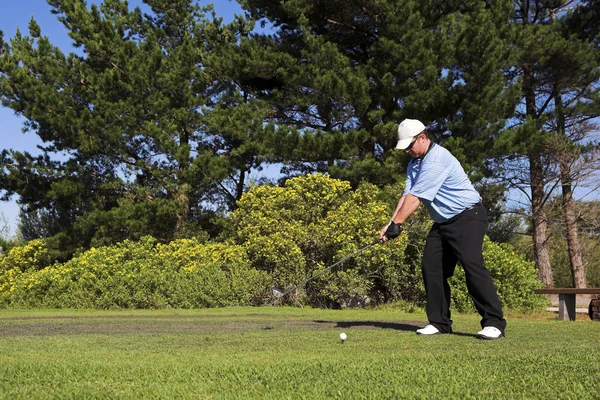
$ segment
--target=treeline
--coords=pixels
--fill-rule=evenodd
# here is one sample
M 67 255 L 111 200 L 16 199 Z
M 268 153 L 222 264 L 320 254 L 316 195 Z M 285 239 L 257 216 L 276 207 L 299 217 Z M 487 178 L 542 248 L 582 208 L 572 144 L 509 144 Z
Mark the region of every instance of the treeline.
M 348 181 L 355 189 L 363 181 L 383 187 L 403 179 L 405 156 L 394 150 L 397 123 L 404 118 L 419 118 L 429 126 L 432 136 L 457 155 L 479 186 L 496 219 L 500 217 L 507 189 L 523 189 L 529 196 L 528 210 L 537 267 L 544 285 L 553 283 L 546 202 L 560 190 L 573 281 L 579 286 L 586 284 L 572 192 L 575 185 L 587 179 L 597 166 L 597 140 L 591 135 L 598 112 L 600 1 L 531 1 L 301 0 L 287 3 L 276 0 L 239 0 L 246 14 L 226 25 L 207 8 L 188 0 L 146 0 L 143 8 L 130 9 L 124 0 L 110 0 L 88 7 L 83 0 L 47 0 L 52 11 L 65 26 L 77 51 L 67 54 L 52 44 L 33 18 L 27 36 L 19 32 L 7 41 L 0 35 L 0 96 L 2 104 L 25 118 L 25 128 L 35 132 L 43 142 L 40 156 L 7 149 L 1 154 L 0 186 L 4 200 L 18 194 L 22 210 L 20 231 L 25 239 L 47 238 L 59 261 L 67 261 L 75 252 L 149 235 L 164 243 L 200 235 L 216 238 L 233 228 L 227 217 L 250 186 L 266 182 L 253 180 L 255 172 L 273 165 L 282 167 L 276 179 L 283 181 L 298 175 L 319 172 Z

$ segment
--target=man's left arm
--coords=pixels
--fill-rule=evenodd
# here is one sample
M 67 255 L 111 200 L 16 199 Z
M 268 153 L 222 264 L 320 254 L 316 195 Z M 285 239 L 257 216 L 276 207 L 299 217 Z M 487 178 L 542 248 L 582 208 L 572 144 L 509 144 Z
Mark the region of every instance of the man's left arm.
M 404 201 L 400 208 L 392 218 L 392 222 L 399 224 L 403 224 L 407 220 L 410 215 L 416 211 L 419 206 L 421 202 L 419 198 L 409 193 L 404 197 Z
M 408 194 L 403 197 L 401 205 L 392 218 L 391 222 L 384 229 L 380 234 L 380 241 L 385 242 L 400 235 L 402 229 L 401 226 L 412 213 L 417 209 L 421 202 L 419 198 L 411 194 Z

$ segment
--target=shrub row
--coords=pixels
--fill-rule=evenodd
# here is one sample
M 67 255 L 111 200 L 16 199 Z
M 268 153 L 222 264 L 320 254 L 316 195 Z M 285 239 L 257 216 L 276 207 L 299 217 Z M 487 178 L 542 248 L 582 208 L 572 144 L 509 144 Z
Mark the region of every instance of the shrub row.
M 348 183 L 319 175 L 310 175 L 289 180 L 283 187 L 258 186 L 248 191 L 231 217 L 235 229 L 230 237 L 222 243 L 201 244 L 198 240 L 180 239 L 164 245 L 147 236 L 138 242 L 125 241 L 117 245 L 90 249 L 65 263 L 48 265 L 48 251 L 43 240 L 35 240 L 13 249 L 0 260 L 0 307 L 98 308 L 190 308 L 264 304 L 270 302 L 270 286 L 289 288 L 376 239 L 380 228 L 389 218 L 391 206 L 380 199 L 381 191 L 373 185 L 364 184 L 352 191 Z M 424 291 L 414 250 L 421 247 L 427 226 L 412 226 L 410 235 L 405 232 L 396 240 L 372 247 L 312 281 L 285 300 L 323 307 L 342 307 L 400 301 L 424 306 Z M 545 297 L 532 293 L 539 285 L 534 265 L 516 254 L 509 246 L 496 244 L 486 239 L 484 246 L 484 256 L 505 307 L 524 311 L 541 309 L 546 303 Z M 453 290 L 453 307 L 461 312 L 474 309 L 466 290 L 462 269 L 458 267 L 451 283 Z
M 149 236 L 137 242 L 126 241 L 114 246 L 93 248 L 67 262 L 38 269 L 37 254 L 44 254 L 43 241 L 37 241 L 26 249 L 13 249 L 0 263 L 0 302 L 1 306 L 24 307 L 72 308 L 97 308 L 102 309 L 125 308 L 193 308 L 258 304 L 268 285 L 268 278 L 264 272 L 251 268 L 243 248 L 235 245 L 215 244 L 202 245 L 198 241 L 182 239 L 161 245 Z

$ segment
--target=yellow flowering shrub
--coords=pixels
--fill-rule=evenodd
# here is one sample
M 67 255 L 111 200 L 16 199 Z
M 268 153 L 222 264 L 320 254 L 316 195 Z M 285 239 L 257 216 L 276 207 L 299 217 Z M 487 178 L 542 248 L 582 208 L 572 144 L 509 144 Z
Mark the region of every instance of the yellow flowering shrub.
M 0 283 L 1 304 L 5 306 L 25 307 L 88 308 L 110 309 L 115 308 L 192 308 L 256 304 L 261 301 L 270 286 L 266 273 L 252 269 L 243 247 L 233 244 L 200 244 L 197 240 L 189 239 L 176 240 L 168 244 L 160 244 L 150 237 L 144 237 L 139 242 L 125 241 L 113 246 L 93 248 L 63 264 L 57 264 L 38 270 L 31 270 L 22 273 L 12 280 L 6 279 Z
M 45 241 L 42 239 L 35 239 L 21 246 L 15 246 L 4 256 L 0 257 L 0 271 L 7 271 L 16 268 L 22 272 L 32 270 L 39 270 L 49 265 L 50 259 L 49 251 Z
M 363 184 L 353 191 L 349 183 L 319 174 L 298 177 L 288 180 L 283 187 L 258 186 L 248 191 L 238 203 L 238 209 L 231 215 L 236 227 L 237 242 L 245 247 L 254 268 L 268 272 L 277 286 L 284 288 L 292 287 L 378 238 L 379 230 L 389 219 L 390 211 L 388 205 L 378 199 L 379 190 L 373 185 Z M 378 245 L 339 265 L 332 271 L 325 273 L 298 290 L 296 299 L 318 306 L 346 306 L 390 299 L 388 289 L 397 282 L 405 269 L 403 255 L 407 238 L 403 236 L 384 245 Z
M 382 202 L 381 198 L 398 198 L 403 190 L 401 184 L 386 188 L 382 191 L 370 184 L 363 184 L 353 191 L 348 183 L 318 174 L 292 178 L 282 187 L 255 187 L 243 196 L 232 218 L 236 226 L 237 242 L 246 248 L 252 267 L 269 273 L 277 286 L 289 288 L 322 271 L 332 264 L 375 240 L 381 227 L 390 220 L 391 202 Z M 377 303 L 401 300 L 419 306 L 425 306 L 425 297 L 420 268 L 421 258 L 426 236 L 432 224 L 423 207 L 413 215 L 405 226 L 406 231 L 397 239 L 371 248 L 318 277 L 296 292 L 296 300 L 303 301 L 315 306 L 343 307 L 373 302 Z M 483 251 L 486 264 L 492 275 L 504 307 L 526 311 L 543 309 L 546 303 L 544 296 L 534 295 L 533 290 L 540 286 L 534 265 L 515 253 L 509 245 L 497 245 L 486 238 Z M 453 308 L 459 311 L 473 311 L 473 306 L 464 281 L 464 271 L 459 266 L 451 280 Z
M 22 246 L 14 247 L 8 254 L 0 256 L 0 307 L 101 308 L 190 308 L 262 304 L 271 300 L 270 287 L 277 286 L 286 289 L 294 286 L 377 239 L 382 226 L 387 223 L 393 206 L 390 200 L 401 194 L 401 184 L 381 190 L 365 182 L 353 191 L 349 183 L 318 174 L 289 179 L 283 187 L 257 186 L 248 191 L 240 200 L 230 219 L 235 227 L 233 237 L 222 243 L 203 243 L 194 239 L 179 239 L 165 245 L 147 236 L 136 242 L 127 241 L 111 246 L 92 248 L 67 262 L 50 264 L 52 258 L 44 240 L 34 240 Z M 373 246 L 316 278 L 295 293 L 295 301 L 326 307 L 347 307 L 400 300 L 424 307 L 425 298 L 420 269 L 420 259 L 431 222 L 422 207 L 409 220 L 402 235 L 394 240 Z M 486 238 L 484 244 L 484 259 L 497 287 L 504 307 L 526 311 L 542 309 L 547 304 L 544 296 L 534 294 L 533 290 L 540 286 L 534 265 L 515 253 L 509 245 L 497 245 Z M 453 309 L 472 312 L 473 307 L 464 282 L 464 272 L 459 266 L 451 280 Z
M 23 274 L 37 271 L 42 269 L 50 263 L 49 251 L 45 241 L 42 239 L 35 239 L 21 246 L 15 246 L 5 255 L 0 256 L 0 304 L 2 304 L 11 297 L 15 289 L 15 285 L 21 280 Z

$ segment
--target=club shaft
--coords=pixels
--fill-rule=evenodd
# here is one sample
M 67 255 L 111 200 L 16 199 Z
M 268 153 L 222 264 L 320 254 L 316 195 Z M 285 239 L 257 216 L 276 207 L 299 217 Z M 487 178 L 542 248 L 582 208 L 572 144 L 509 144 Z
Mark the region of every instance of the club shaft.
M 336 262 L 330 266 L 319 272 L 315 274 L 299 284 L 289 289 L 280 296 L 283 297 L 293 291 L 304 285 L 314 279 L 348 259 L 375 245 L 379 243 L 379 240 L 374 242 L 361 248 L 355 252 L 347 256 Z

